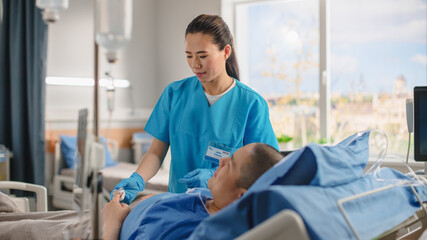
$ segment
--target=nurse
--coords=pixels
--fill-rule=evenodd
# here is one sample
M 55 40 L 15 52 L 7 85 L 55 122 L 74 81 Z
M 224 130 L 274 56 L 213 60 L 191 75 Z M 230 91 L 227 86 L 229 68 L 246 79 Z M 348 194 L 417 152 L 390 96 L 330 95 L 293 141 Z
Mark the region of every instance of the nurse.
M 143 157 L 136 171 L 128 178 L 121 181 L 115 188 L 125 188 L 125 198 L 123 202 L 130 203 L 145 186 L 145 182 L 150 180 L 159 169 L 170 146 L 171 150 L 171 160 L 168 191 L 176 193 L 186 192 L 187 188 L 202 187 L 207 188 L 207 182 L 219 164 L 219 158 L 230 156 L 239 148 L 250 143 L 259 142 L 266 143 L 278 150 L 278 143 L 270 122 L 268 105 L 264 99 L 256 92 L 239 81 L 239 72 L 232 35 L 228 27 L 221 17 L 214 15 L 208 15 L 202 14 L 195 18 L 187 27 L 185 34 L 185 52 L 188 64 L 195 75 L 168 85 L 158 101 L 146 125 L 144 130 L 154 137 L 153 141 L 148 151 Z

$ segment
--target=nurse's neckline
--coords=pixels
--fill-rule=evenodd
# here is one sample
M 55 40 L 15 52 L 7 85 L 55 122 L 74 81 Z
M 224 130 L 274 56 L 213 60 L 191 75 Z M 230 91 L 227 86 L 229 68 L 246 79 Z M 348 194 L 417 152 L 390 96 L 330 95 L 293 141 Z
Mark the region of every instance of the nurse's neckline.
M 227 87 L 223 87 L 219 86 L 217 89 L 211 90 L 204 87 L 202 83 L 202 87 L 204 91 L 206 94 L 211 96 L 220 95 L 226 91 L 231 87 L 235 80 L 231 77 L 229 77 L 227 78 L 231 81 L 225 86 Z

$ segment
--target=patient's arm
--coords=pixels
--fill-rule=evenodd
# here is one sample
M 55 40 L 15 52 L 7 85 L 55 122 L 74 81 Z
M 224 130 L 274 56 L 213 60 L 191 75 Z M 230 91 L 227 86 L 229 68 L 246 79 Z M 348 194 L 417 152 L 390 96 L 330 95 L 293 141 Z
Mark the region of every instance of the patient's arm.
M 115 240 L 119 239 L 119 235 L 123 222 L 130 211 L 129 205 L 120 202 L 120 194 L 115 194 L 112 200 L 108 203 L 104 205 L 102 212 L 103 234 L 103 239 L 108 240 Z
M 148 195 L 141 197 L 140 200 L 142 201 L 154 196 L 158 194 L 148 194 Z
M 138 173 L 141 175 L 145 182 L 149 181 L 157 172 L 159 169 L 165 157 L 169 147 L 169 144 L 157 139 L 158 138 L 153 138 L 153 141 L 149 149 L 140 162 L 136 171 Z
M 139 198 L 135 200 L 130 204 L 129 205 L 130 209 L 132 209 L 141 202 L 153 196 L 158 195 L 156 194 L 150 194 Z

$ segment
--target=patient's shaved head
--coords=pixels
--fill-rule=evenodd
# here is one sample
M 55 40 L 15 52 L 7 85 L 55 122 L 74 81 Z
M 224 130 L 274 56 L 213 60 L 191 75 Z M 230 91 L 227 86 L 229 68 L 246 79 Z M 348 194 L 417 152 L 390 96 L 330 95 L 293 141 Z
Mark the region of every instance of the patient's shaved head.
M 213 199 L 207 203 L 207 208 L 210 213 L 216 212 L 221 209 L 243 196 L 252 184 L 265 172 L 284 157 L 275 149 L 263 143 L 253 143 L 244 146 L 233 153 L 232 157 L 224 157 L 220 159 L 220 164 L 215 172 L 208 182 L 208 186 L 211 192 Z
M 254 143 L 250 153 L 251 159 L 246 164 L 242 165 L 240 177 L 237 182 L 237 185 L 245 189 L 249 189 L 250 186 L 264 173 L 282 159 L 283 157 L 280 152 L 279 152 L 274 148 L 267 144 L 261 143 Z

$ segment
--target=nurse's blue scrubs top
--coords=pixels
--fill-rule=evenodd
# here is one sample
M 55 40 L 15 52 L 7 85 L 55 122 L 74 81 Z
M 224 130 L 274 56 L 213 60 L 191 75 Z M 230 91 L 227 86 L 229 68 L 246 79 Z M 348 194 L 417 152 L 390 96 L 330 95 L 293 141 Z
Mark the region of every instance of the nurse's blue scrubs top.
M 170 144 L 171 152 L 171 161 L 168 190 L 170 192 L 181 193 L 186 191 L 186 184 L 179 183 L 178 179 L 193 170 L 200 168 L 216 168 L 218 164 L 204 159 L 210 141 L 216 144 L 223 144 L 232 149 L 231 153 L 241 147 L 250 143 L 259 142 L 266 143 L 279 150 L 277 139 L 273 131 L 269 117 L 269 111 L 267 103 L 260 95 L 250 88 L 235 79 L 237 85 L 210 107 L 203 88 L 198 78 L 194 76 L 168 84 L 157 103 L 144 129 L 147 132 L 157 139 Z

